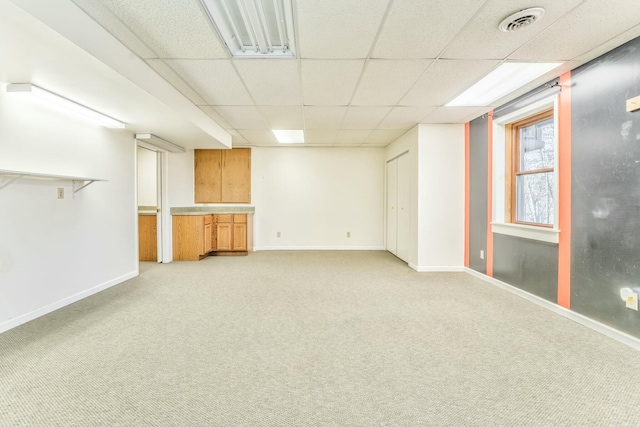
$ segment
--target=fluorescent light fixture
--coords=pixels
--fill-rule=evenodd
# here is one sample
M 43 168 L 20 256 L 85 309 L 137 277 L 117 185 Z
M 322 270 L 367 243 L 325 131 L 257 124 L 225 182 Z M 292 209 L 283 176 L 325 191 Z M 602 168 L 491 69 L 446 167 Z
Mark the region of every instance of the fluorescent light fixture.
M 29 83 L 16 83 L 12 84 L 8 84 L 6 88 L 6 92 L 29 93 L 44 101 L 59 108 L 82 116 L 109 128 L 124 128 L 125 124 L 121 122 L 85 106 L 77 103 L 66 98 Z
M 292 2 L 288 0 L 200 0 L 208 13 L 210 18 L 233 57 L 276 57 L 295 58 L 295 50 Z
M 304 143 L 304 134 L 303 130 L 272 130 L 279 144 L 280 143 L 285 144 Z
M 155 151 L 159 148 L 170 152 L 177 153 L 185 152 L 187 150 L 183 147 L 163 139 L 155 135 L 148 133 L 137 133 L 135 137 L 139 145 L 149 148 Z
M 447 107 L 454 106 L 489 106 L 491 102 L 497 100 L 541 76 L 562 64 L 560 63 L 524 63 L 508 62 L 501 65 L 475 84 L 469 88 L 446 105 Z

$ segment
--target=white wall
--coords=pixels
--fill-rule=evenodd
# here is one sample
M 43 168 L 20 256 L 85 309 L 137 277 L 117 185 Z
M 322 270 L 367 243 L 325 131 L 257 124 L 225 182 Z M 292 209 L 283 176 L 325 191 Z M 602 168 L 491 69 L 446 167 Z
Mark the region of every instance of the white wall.
M 422 124 L 415 127 L 387 147 L 385 157 L 387 161 L 406 151 L 409 151 L 411 170 L 411 235 L 413 239 L 410 246 L 408 264 L 417 271 L 437 271 L 462 270 L 464 256 L 464 124 Z
M 135 145 L 132 133 L 106 129 L 60 113 L 21 94 L 6 94 L 4 85 L 0 85 L 0 169 L 6 169 L 100 178 L 109 181 L 94 183 L 72 197 L 71 183 L 67 181 L 42 181 L 22 179 L 0 190 L 0 332 L 13 327 L 136 275 L 138 271 L 135 175 Z M 64 187 L 65 199 L 57 200 L 57 187 Z
M 255 249 L 383 249 L 384 149 L 380 148 L 260 147 L 253 149 L 252 159 L 253 169 L 253 201 L 256 207 L 255 222 Z M 351 238 L 346 237 L 347 232 L 351 232 Z M 277 238 L 277 232 L 281 232 L 281 237 Z
M 252 152 L 252 204 L 255 208 L 254 223 L 254 246 L 255 250 L 276 249 L 383 249 L 383 234 L 384 148 L 296 147 L 253 147 Z M 193 169 L 193 149 L 181 154 L 171 154 L 169 158 L 169 198 L 172 207 L 185 206 L 194 206 Z M 346 237 L 347 232 L 351 232 L 351 238 Z M 281 237 L 276 237 L 279 230 Z
M 157 157 L 156 152 L 141 147 L 137 147 L 137 176 L 138 194 L 137 198 L 138 202 L 138 206 L 157 206 Z
M 418 185 L 418 231 L 419 251 L 416 267 L 420 270 L 451 270 L 461 269 L 464 263 L 464 124 L 420 124 L 419 128 L 418 157 L 419 166 Z

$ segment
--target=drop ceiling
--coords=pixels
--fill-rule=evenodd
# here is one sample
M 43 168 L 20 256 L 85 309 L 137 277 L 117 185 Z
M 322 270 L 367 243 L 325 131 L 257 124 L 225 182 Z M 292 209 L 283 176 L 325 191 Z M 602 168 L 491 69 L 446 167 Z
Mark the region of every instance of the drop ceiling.
M 387 145 L 418 123 L 464 123 L 488 111 L 491 107 L 444 107 L 446 103 L 504 61 L 560 61 L 563 65 L 492 105 L 497 106 L 640 35 L 640 10 L 636 0 L 509 0 L 293 0 L 297 53 L 297 59 L 232 59 L 217 34 L 199 0 L 50 0 L 78 8 L 195 106 L 229 133 L 235 146 L 277 146 L 270 129 L 304 129 L 308 145 L 381 147 Z M 535 5 L 547 10 L 541 20 L 517 32 L 505 33 L 498 30 L 498 24 L 508 15 Z M 33 13 L 33 0 L 12 0 Z M 48 17 L 38 16 L 47 25 Z

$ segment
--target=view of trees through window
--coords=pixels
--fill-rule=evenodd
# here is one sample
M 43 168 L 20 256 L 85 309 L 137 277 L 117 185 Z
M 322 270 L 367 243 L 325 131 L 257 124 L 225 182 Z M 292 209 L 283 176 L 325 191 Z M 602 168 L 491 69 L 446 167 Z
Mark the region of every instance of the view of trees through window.
M 519 222 L 550 225 L 554 224 L 554 170 L 555 158 L 553 113 L 549 112 L 551 116 L 531 124 L 527 124 L 516 128 L 518 133 L 518 154 L 517 167 L 515 175 L 515 221 Z

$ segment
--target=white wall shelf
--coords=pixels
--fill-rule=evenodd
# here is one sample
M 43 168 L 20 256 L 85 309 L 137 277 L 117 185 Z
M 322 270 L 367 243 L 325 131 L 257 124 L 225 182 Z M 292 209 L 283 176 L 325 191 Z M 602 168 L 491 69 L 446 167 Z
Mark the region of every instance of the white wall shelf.
M 72 185 L 73 195 L 74 195 L 94 182 L 107 181 L 103 179 L 74 176 L 57 175 L 53 174 L 36 173 L 32 172 L 8 170 L 0 169 L 0 177 L 6 177 L 9 179 L 5 182 L 0 184 L 0 190 L 1 190 L 19 179 L 24 178 L 58 181 L 71 181 Z

